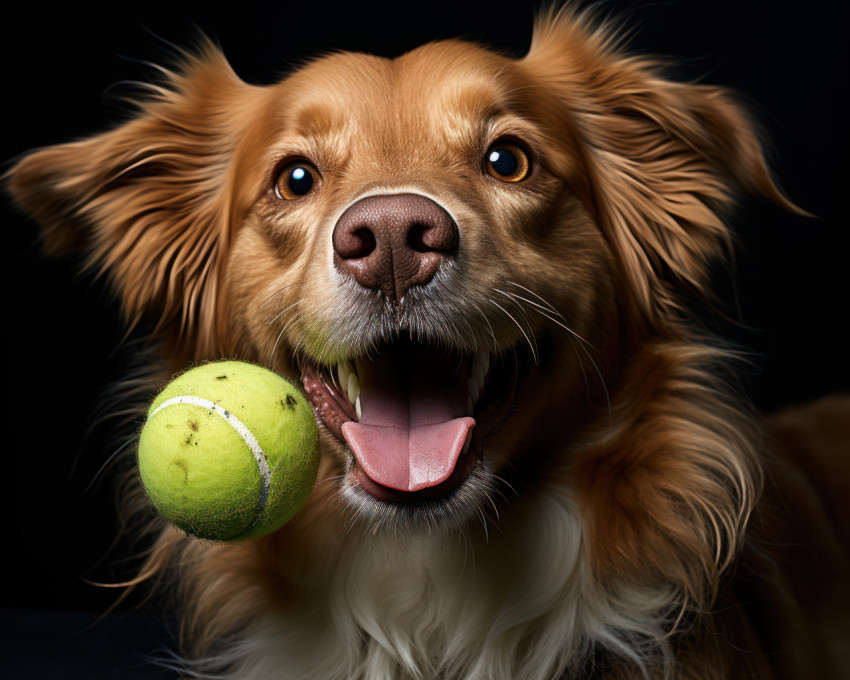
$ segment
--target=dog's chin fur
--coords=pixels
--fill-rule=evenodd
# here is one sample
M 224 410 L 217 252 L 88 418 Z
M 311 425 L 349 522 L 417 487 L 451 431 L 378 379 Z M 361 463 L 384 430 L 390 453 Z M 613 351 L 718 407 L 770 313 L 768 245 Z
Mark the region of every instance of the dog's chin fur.
M 687 308 L 708 301 L 710 264 L 727 253 L 731 237 L 723 221 L 739 190 L 761 195 L 795 211 L 771 181 L 752 120 L 721 88 L 672 82 L 650 60 L 624 55 L 610 31 L 565 10 L 540 17 L 528 56 L 514 60 L 460 40 L 431 43 L 394 60 L 344 53 L 322 57 L 269 88 L 241 82 L 218 51 L 207 44 L 151 92 L 131 121 L 96 138 L 37 151 L 19 162 L 6 177 L 13 197 L 43 223 L 45 247 L 53 254 L 82 248 L 89 266 L 108 275 L 131 323 L 154 316 L 160 363 L 152 363 L 150 388 L 190 362 L 230 356 L 260 363 L 292 378 L 307 367 L 323 381 L 337 362 L 382 352 L 394 343 L 444 353 L 448 362 L 486 352 L 502 373 L 500 404 L 474 432 L 458 475 L 403 504 L 357 484 L 355 457 L 339 437 L 341 415 L 315 398 L 323 453 L 318 483 L 298 518 L 268 536 L 241 544 L 212 544 L 187 537 L 155 517 L 132 471 L 121 491 L 128 513 L 158 535 L 138 579 L 172 586 L 181 604 L 183 650 L 174 659 L 186 676 L 260 680 L 266 678 L 373 679 L 729 678 L 771 673 L 773 642 L 758 652 L 762 632 L 727 593 L 762 486 L 762 459 L 753 419 L 723 377 L 734 355 L 698 331 Z M 361 199 L 412 193 L 437 205 L 457 223 L 460 243 L 430 279 L 416 282 L 401 303 L 389 304 L 383 290 L 361 285 L 335 265 L 331 235 L 346 209 Z M 525 146 L 534 171 L 514 185 L 492 174 L 481 160 L 497 139 Z M 276 176 L 292 157 L 318 167 L 315 191 L 288 202 L 275 188 Z M 784 658 L 786 677 L 803 678 L 825 655 Z M 788 622 L 796 616 L 783 593 L 764 600 Z M 778 649 L 793 648 L 796 632 L 778 634 Z

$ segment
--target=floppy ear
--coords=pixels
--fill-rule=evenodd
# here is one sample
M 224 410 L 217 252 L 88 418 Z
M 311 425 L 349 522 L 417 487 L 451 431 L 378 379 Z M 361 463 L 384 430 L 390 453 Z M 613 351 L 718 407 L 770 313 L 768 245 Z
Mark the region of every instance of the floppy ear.
M 18 204 L 41 222 L 44 250 L 53 255 L 81 249 L 87 267 L 109 276 L 127 318 L 132 324 L 151 312 L 159 318 L 161 327 L 177 318 L 185 340 L 194 343 L 193 353 L 204 354 L 217 351 L 210 344 L 217 312 L 217 291 L 233 218 L 233 201 L 229 178 L 234 172 L 234 152 L 248 120 L 256 89 L 236 77 L 223 55 L 207 42 L 196 57 L 186 57 L 178 73 L 167 72 L 164 86 L 149 86 L 150 93 L 133 119 L 114 130 L 85 140 L 35 151 L 18 162 L 6 176 L 7 187 Z
M 732 239 L 723 219 L 740 191 L 766 196 L 785 208 L 803 214 L 777 190 L 766 165 L 755 122 L 727 91 L 717 87 L 668 81 L 659 75 L 658 64 L 647 59 L 622 55 L 612 30 L 591 27 L 587 17 L 563 12 L 541 16 L 536 23 L 531 49 L 522 63 L 558 97 L 586 144 L 587 161 L 592 175 L 595 208 L 635 300 L 651 324 L 678 312 L 681 286 L 707 296 L 708 263 L 728 250 Z

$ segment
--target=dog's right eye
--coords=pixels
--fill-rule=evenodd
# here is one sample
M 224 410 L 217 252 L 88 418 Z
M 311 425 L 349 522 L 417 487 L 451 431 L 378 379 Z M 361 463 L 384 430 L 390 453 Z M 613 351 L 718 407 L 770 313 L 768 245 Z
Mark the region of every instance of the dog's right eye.
M 502 141 L 491 146 L 485 156 L 485 168 L 488 174 L 500 180 L 508 182 L 518 182 L 526 178 L 530 173 L 531 165 L 527 154 L 520 146 L 512 142 Z
M 319 172 L 311 163 L 304 161 L 296 161 L 286 165 L 280 172 L 277 177 L 274 188 L 275 194 L 278 198 L 285 200 L 292 200 L 302 197 L 318 186 L 321 179 Z

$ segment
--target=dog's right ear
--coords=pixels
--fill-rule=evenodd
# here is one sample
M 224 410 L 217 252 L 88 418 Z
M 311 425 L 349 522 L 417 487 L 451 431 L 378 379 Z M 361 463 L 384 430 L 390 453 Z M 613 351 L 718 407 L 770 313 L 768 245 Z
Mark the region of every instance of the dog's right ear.
M 6 186 L 18 205 L 40 221 L 44 248 L 50 255 L 82 250 L 87 267 L 109 276 L 129 321 L 134 322 L 143 315 L 154 314 L 163 324 L 179 318 L 182 331 L 192 338 L 215 337 L 214 329 L 196 327 L 213 323 L 215 312 L 199 317 L 199 308 L 217 310 L 217 290 L 238 201 L 234 197 L 245 185 L 232 179 L 244 172 L 237 154 L 240 141 L 247 135 L 264 88 L 251 86 L 239 79 L 219 50 L 207 42 L 195 56 L 186 56 L 177 72 L 168 72 L 164 84 L 152 86 L 136 117 L 113 130 L 85 140 L 42 149 L 25 156 L 6 174 Z

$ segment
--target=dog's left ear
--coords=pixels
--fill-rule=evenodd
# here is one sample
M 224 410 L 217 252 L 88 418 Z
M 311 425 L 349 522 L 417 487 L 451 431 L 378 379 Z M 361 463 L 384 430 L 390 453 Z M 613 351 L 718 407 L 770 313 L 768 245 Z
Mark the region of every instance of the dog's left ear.
M 659 65 L 647 59 L 622 54 L 611 30 L 592 26 L 587 18 L 563 12 L 538 18 L 530 52 L 520 64 L 557 98 L 583 141 L 592 181 L 594 208 L 638 304 L 651 324 L 676 312 L 679 302 L 678 287 L 706 294 L 709 263 L 727 252 L 732 239 L 723 219 L 740 191 L 765 196 L 785 208 L 802 214 L 774 184 L 766 164 L 756 124 L 729 92 L 717 87 L 670 81 L 659 75 Z

